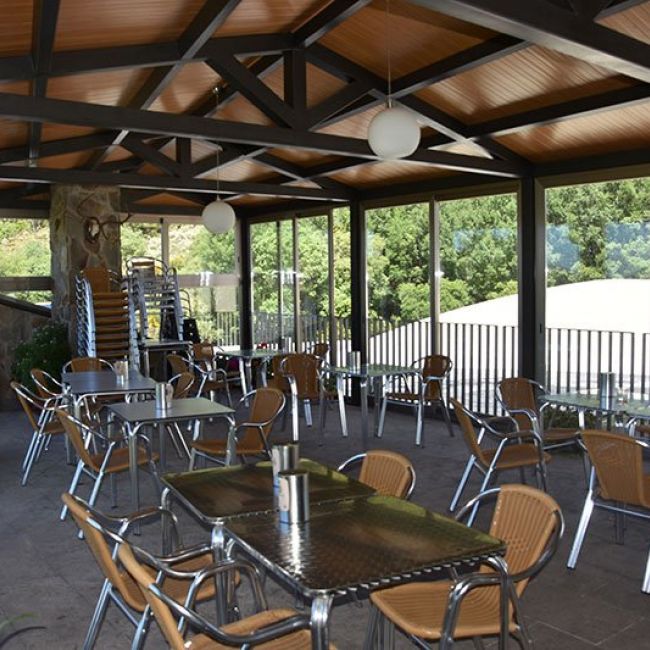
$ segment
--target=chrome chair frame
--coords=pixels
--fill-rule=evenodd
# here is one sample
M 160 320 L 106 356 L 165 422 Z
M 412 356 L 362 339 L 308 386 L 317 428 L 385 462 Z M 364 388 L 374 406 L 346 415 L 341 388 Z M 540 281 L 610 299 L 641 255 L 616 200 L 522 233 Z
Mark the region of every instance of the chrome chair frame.
M 519 444 L 523 439 L 527 438 L 531 440 L 537 449 L 539 458 L 537 469 L 538 487 L 548 493 L 546 466 L 542 440 L 538 433 L 534 431 L 519 431 L 515 419 L 509 416 L 500 416 L 489 418 L 481 418 L 464 407 L 462 407 L 466 415 L 480 427 L 477 437 L 477 443 L 479 447 L 486 434 L 500 441 L 487 470 L 482 467 L 474 454 L 470 455 L 449 507 L 450 513 L 455 510 L 465 488 L 473 469 L 477 469 L 485 476 L 478 493 L 486 492 L 495 473 L 499 459 L 505 447 L 511 444 Z M 514 431 L 510 433 L 503 433 L 489 424 L 499 422 L 509 422 L 514 426 Z M 475 511 L 468 521 L 468 525 L 472 525 L 476 513 Z
M 15 393 L 25 400 L 39 412 L 36 422 L 37 427 L 33 432 L 21 465 L 22 474 L 21 479 L 21 486 L 26 486 L 29 476 L 34 465 L 40 458 L 44 450 L 48 447 L 51 435 L 45 432 L 45 428 L 54 418 L 56 409 L 61 406 L 62 396 L 59 395 L 44 399 L 17 382 L 12 382 L 11 386 Z
M 89 358 L 96 358 L 100 365 L 104 368 L 108 370 L 114 370 L 113 365 L 108 361 L 102 358 L 98 357 L 86 357 Z M 68 361 L 63 365 L 62 369 L 62 373 L 69 372 L 73 372 L 72 368 L 72 364 L 75 359 L 73 359 Z M 76 357 L 79 358 L 85 358 L 83 357 Z
M 544 443 L 543 433 L 544 431 L 543 424 L 543 411 L 551 404 L 547 402 L 538 406 L 538 414 L 529 409 L 512 409 L 508 408 L 502 395 L 501 386 L 501 382 L 497 382 L 495 393 L 497 400 L 506 413 L 510 415 L 523 415 L 529 419 L 531 423 L 531 427 L 540 437 Z M 548 392 L 542 384 L 532 379 L 525 377 L 520 377 L 520 379 L 525 379 L 533 388 L 536 403 L 540 402 L 539 397 L 543 397 Z M 576 438 L 565 442 L 553 443 L 544 445 L 545 450 L 557 449 L 563 447 L 579 445 L 578 440 L 579 429 L 576 429 Z
M 83 474 L 94 480 L 93 486 L 88 501 L 89 506 L 94 506 L 104 479 L 114 450 L 123 439 L 107 436 L 68 413 L 64 413 L 66 417 L 80 429 L 86 450 L 98 438 L 105 450 L 99 472 L 95 472 L 92 468 L 87 467 L 82 458 L 78 458 L 77 465 L 67 492 L 76 497 L 75 491 Z M 143 433 L 137 433 L 137 437 L 143 444 L 148 456 L 147 464 L 156 490 L 160 493 L 161 489 L 160 482 L 153 458 L 150 441 Z M 111 507 L 117 507 L 117 489 L 114 472 L 109 473 L 111 486 Z M 67 505 L 61 508 L 60 520 L 64 521 L 67 515 Z
M 452 566 L 449 570 L 454 583 L 450 591 L 446 611 L 441 630 L 448 633 L 440 638 L 440 646 L 451 647 L 454 640 L 453 633 L 455 629 L 463 599 L 474 589 L 483 586 L 495 585 L 500 587 L 500 616 L 501 630 L 509 635 L 509 602 L 513 608 L 513 619 L 519 629 L 513 634 L 521 646 L 526 650 L 532 650 L 533 642 L 521 611 L 520 600 L 514 585 L 523 580 L 531 580 L 547 565 L 556 553 L 565 530 L 565 522 L 561 510 L 554 511 L 557 522 L 552 535 L 537 561 L 526 569 L 515 574 L 510 574 L 504 558 L 492 558 L 482 563 L 496 570 L 493 574 L 477 572 L 460 576 Z M 395 625 L 387 619 L 388 635 L 380 626 L 384 617 L 376 607 L 372 607 L 368 628 L 363 650 L 373 650 L 379 633 L 380 650 L 393 650 Z M 473 520 L 476 512 L 487 499 L 493 500 L 502 489 L 498 487 L 483 491 L 468 501 L 455 515 L 456 521 L 462 521 L 467 518 Z M 417 647 L 427 650 L 431 647 L 420 638 L 404 633 Z M 386 635 L 388 639 L 388 646 L 384 645 Z
M 641 512 L 623 504 L 613 505 L 610 500 L 599 499 L 597 492 L 597 478 L 595 468 L 592 464 L 590 471 L 588 489 L 587 493 L 566 566 L 572 570 L 576 568 L 578 559 L 594 509 L 598 508 L 614 513 L 616 517 L 616 538 L 618 543 L 623 543 L 623 517 L 627 515 L 648 521 L 650 521 L 650 513 Z M 648 551 L 641 591 L 645 594 L 650 594 L 650 550 Z M 646 450 L 650 450 L 650 442 L 635 439 L 636 444 Z
M 160 573 L 161 567 L 170 568 L 169 574 L 178 577 L 178 573 L 171 568 L 175 564 L 189 560 L 211 551 L 211 544 L 203 544 L 190 547 L 183 546 L 176 515 L 170 510 L 160 507 L 150 507 L 123 517 L 109 516 L 95 509 L 86 501 L 75 495 L 70 496 L 91 514 L 87 522 L 114 544 L 111 556 L 116 563 L 119 547 L 128 541 L 128 537 L 135 527 L 168 517 L 169 529 L 174 550 L 171 554 L 158 557 L 148 554 L 152 565 Z M 151 609 L 147 606 L 138 620 L 129 606 L 114 587 L 108 578 L 105 577 L 81 650 L 93 650 L 111 600 L 135 628 L 135 633 L 131 648 L 138 649 L 143 647 L 149 630 L 152 617 Z M 194 600 L 198 590 L 194 590 Z
M 179 619 L 178 629 L 182 634 L 188 625 L 200 633 L 210 637 L 218 642 L 231 646 L 249 648 L 278 638 L 294 632 L 310 628 L 310 617 L 305 615 L 294 615 L 282 621 L 270 625 L 248 634 L 231 634 L 212 624 L 193 609 L 195 596 L 204 580 L 217 578 L 222 574 L 232 575 L 235 570 L 245 573 L 250 580 L 256 612 L 267 609 L 266 600 L 261 584 L 260 571 L 253 564 L 240 560 L 228 560 L 217 562 L 197 572 L 187 572 L 171 570 L 137 546 L 129 545 L 136 558 L 149 564 L 154 560 L 153 566 L 160 571 L 162 577 L 148 585 L 148 589 L 167 606 Z M 192 577 L 194 581 L 184 605 L 175 601 L 164 592 L 159 583 L 165 575 L 178 578 Z
M 175 452 L 180 460 L 184 454 L 189 460 L 190 456 L 190 450 L 187 442 L 182 432 L 178 422 L 173 422 L 173 423 L 165 425 L 165 428 L 175 449 Z M 179 380 L 182 374 L 180 373 L 173 376 L 167 381 L 174 386 L 174 391 L 176 388 L 174 382 Z M 190 390 L 194 384 L 194 375 L 192 381 L 188 386 L 186 390 Z
M 238 432 L 248 428 L 252 428 L 258 431 L 264 450 L 267 460 L 271 460 L 271 452 L 267 438 L 264 434 L 264 429 L 272 424 L 284 410 L 286 406 L 286 397 L 282 395 L 283 400 L 280 408 L 274 416 L 270 419 L 260 423 L 254 423 L 246 421 L 238 424 L 231 428 L 228 434 L 230 443 L 235 454 L 238 441 Z M 227 464 L 227 457 L 222 461 L 217 457 L 206 453 L 192 447 L 190 454 L 190 459 L 188 471 L 194 470 L 197 456 L 204 458 L 217 464 Z M 255 389 L 242 396 L 235 407 L 235 411 L 242 405 L 248 406 L 250 400 L 254 398 L 255 394 L 259 389 Z M 201 430 L 197 430 L 193 441 L 197 441 Z
M 229 406 L 232 407 L 232 400 L 229 387 L 228 377 L 226 371 L 220 368 L 214 368 L 208 369 L 204 368 L 198 363 L 188 354 L 186 355 L 178 355 L 188 364 L 188 371 L 194 373 L 201 378 L 196 393 L 197 398 L 203 394 L 205 384 L 209 381 L 223 381 L 227 400 Z M 210 399 L 216 402 L 216 391 L 210 391 Z
M 34 374 L 34 368 L 29 372 L 32 380 L 39 390 L 48 395 L 49 397 L 62 399 L 64 394 L 64 389 L 62 384 L 48 372 L 39 369 L 42 374 L 54 385 L 61 389 L 56 393 L 51 391 L 50 388 L 41 383 Z
M 338 466 L 337 471 L 344 473 L 349 469 L 355 465 L 362 464 L 367 456 L 367 452 L 364 452 L 351 456 Z M 411 466 L 409 470 L 411 477 L 411 481 L 404 497 L 405 500 L 410 500 L 416 484 L 416 476 L 414 468 Z
M 454 437 L 454 433 L 449 413 L 448 403 L 444 396 L 444 381 L 449 375 L 453 368 L 453 361 L 448 357 L 444 357 L 449 359 L 449 365 L 445 373 L 439 376 L 423 376 L 421 371 L 416 375 L 410 375 L 400 374 L 387 377 L 382 388 L 382 398 L 377 437 L 382 438 L 386 413 L 388 403 L 410 407 L 416 409 L 416 446 L 423 446 L 424 407 L 428 404 L 440 406 L 450 436 Z M 408 380 L 415 377 L 418 381 L 418 386 L 414 393 L 418 394 L 417 403 L 410 400 L 391 399 L 387 397 L 387 385 L 395 386 L 395 382 L 403 381 L 408 388 Z M 429 399 L 425 396 L 431 383 L 437 383 L 440 397 L 439 399 Z M 422 366 L 427 356 L 418 359 L 412 363 L 411 367 L 416 368 Z M 445 356 L 443 355 L 428 355 L 432 356 Z M 392 392 L 398 393 L 400 391 L 394 390 Z

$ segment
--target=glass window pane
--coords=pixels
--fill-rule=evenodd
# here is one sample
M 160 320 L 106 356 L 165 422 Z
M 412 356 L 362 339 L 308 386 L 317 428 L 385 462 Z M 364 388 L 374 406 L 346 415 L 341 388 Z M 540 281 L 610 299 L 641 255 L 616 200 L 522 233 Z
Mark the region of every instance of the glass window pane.
M 517 375 L 517 324 L 518 320 L 517 243 L 517 202 L 514 193 L 442 202 L 440 206 L 440 325 L 439 329 L 440 351 L 452 359 L 454 366 L 451 382 L 451 395 L 455 395 L 469 408 L 491 413 L 495 410 L 494 385 L 498 378 Z
M 650 179 L 641 178 L 554 188 L 547 191 L 546 249 L 547 253 L 546 334 L 547 349 L 546 382 L 551 391 L 587 391 L 597 389 L 599 372 L 616 372 L 620 386 L 639 394 L 648 393 L 649 365 L 646 350 L 650 328 L 650 211 Z
M 428 353 L 430 349 L 429 286 L 429 205 L 424 203 L 369 210 L 366 214 L 367 229 L 368 337 L 369 362 L 407 365 Z
M 277 237 L 277 224 L 273 222 L 252 224 L 250 229 L 253 296 L 253 339 L 255 344 L 266 343 L 278 340 L 279 335 L 278 314 L 279 310 L 278 293 L 278 271 L 279 267 Z

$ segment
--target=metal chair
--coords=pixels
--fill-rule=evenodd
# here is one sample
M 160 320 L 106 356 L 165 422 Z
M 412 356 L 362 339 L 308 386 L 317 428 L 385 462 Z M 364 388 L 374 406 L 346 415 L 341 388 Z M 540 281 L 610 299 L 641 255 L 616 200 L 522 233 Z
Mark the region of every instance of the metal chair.
M 485 491 L 497 472 L 514 469 L 520 469 L 522 481 L 524 468 L 533 467 L 537 472 L 538 480 L 542 489 L 547 492 L 546 463 L 551 460 L 551 456 L 543 450 L 541 439 L 535 431 L 520 431 L 516 429 L 516 424 L 510 417 L 500 418 L 482 419 L 467 409 L 455 399 L 450 399 L 452 404 L 466 443 L 470 451 L 470 456 L 449 507 L 450 511 L 455 510 L 473 469 L 477 469 L 485 475 L 479 492 Z M 503 433 L 492 426 L 499 421 L 510 423 L 513 433 Z M 497 442 L 496 448 L 487 449 L 481 446 L 486 434 Z M 477 438 L 473 423 L 477 424 L 480 430 Z M 469 522 L 471 526 L 474 515 L 472 515 Z
M 573 428 L 565 428 L 555 427 L 545 428 L 543 424 L 543 411 L 546 405 L 538 406 L 538 402 L 546 392 L 545 388 L 536 381 L 523 377 L 515 377 L 501 380 L 497 385 L 496 390 L 497 399 L 509 415 L 515 419 L 519 428 L 523 430 L 533 430 L 542 438 L 545 450 L 578 444 L 580 430 Z
M 112 364 L 106 360 L 98 357 L 76 357 L 65 363 L 62 369 L 62 372 L 83 372 L 92 371 L 113 370 Z
M 361 464 L 358 480 L 363 483 L 373 488 L 382 496 L 393 496 L 399 498 L 409 499 L 415 487 L 416 479 L 415 471 L 409 459 L 398 453 L 386 450 L 373 450 L 350 457 L 338 467 L 338 472 L 345 472 L 357 464 Z
M 28 388 L 13 380 L 9 385 L 14 391 L 32 429 L 32 435 L 21 466 L 22 473 L 21 482 L 22 487 L 26 485 L 33 466 L 40 458 L 44 450 L 48 446 L 52 436 L 57 436 L 64 433 L 63 427 L 55 417 L 55 411 L 60 405 L 60 396 L 56 395 L 51 397 L 44 398 L 33 393 Z
M 650 518 L 650 474 L 644 471 L 643 455 L 645 450 L 650 449 L 650 443 L 622 435 L 594 430 L 584 430 L 581 435 L 592 465 L 588 491 L 567 564 L 572 570 L 576 567 L 577 561 L 594 508 L 598 508 L 616 513 L 616 540 L 623 543 L 623 517 L 627 515 L 647 520 Z M 650 554 L 649 552 L 642 584 L 642 593 L 650 594 Z
M 212 557 L 209 544 L 186 548 L 181 545 L 175 515 L 170 511 L 156 506 L 124 517 L 110 517 L 93 508 L 83 500 L 69 493 L 63 493 L 62 499 L 83 535 L 104 577 L 101 591 L 82 646 L 83 650 L 90 650 L 94 647 L 111 601 L 136 629 L 131 648 L 142 648 L 151 623 L 151 611 L 140 589 L 129 573 L 120 566 L 117 560 L 117 552 L 120 545 L 125 542 L 134 527 L 167 517 L 171 526 L 172 536 L 176 541 L 174 553 L 157 559 L 172 571 L 180 570 L 197 572 L 211 565 Z M 192 583 L 191 579 L 174 575 L 165 581 L 164 586 L 169 596 L 182 602 L 188 597 Z M 205 601 L 213 599 L 215 595 L 214 581 L 202 585 L 196 596 L 196 600 Z M 155 579 L 156 573 L 151 573 L 150 578 Z
M 238 406 L 250 403 L 250 408 L 248 416 L 245 421 L 235 425 L 234 431 L 229 434 L 234 436 L 234 454 L 243 459 L 247 456 L 260 456 L 270 459 L 270 451 L 268 443 L 268 439 L 275 421 L 284 408 L 286 401 L 284 396 L 279 390 L 267 387 L 254 390 L 241 398 Z M 194 468 L 197 456 L 219 463 L 224 463 L 228 453 L 228 439 L 200 440 L 191 441 L 191 450 L 189 470 Z
M 372 610 L 364 650 L 374 649 L 381 622 L 388 624 L 388 647 L 393 648 L 395 626 L 399 628 L 417 647 L 426 648 L 433 641 L 445 641 L 450 644 L 455 639 L 473 639 L 476 647 L 483 647 L 482 638 L 506 633 L 515 637 L 523 648 L 532 648 L 532 642 L 520 609 L 520 600 L 528 584 L 548 563 L 555 553 L 564 530 L 564 521 L 558 504 L 548 495 L 531 487 L 512 484 L 484 492 L 468 503 L 458 514 L 457 519 L 462 519 L 488 499 L 497 497 L 489 534 L 506 542 L 506 551 L 504 559 L 484 564 L 478 572 L 459 576 L 451 569 L 452 579 L 412 583 L 376 591 L 371 594 Z
M 417 417 L 416 432 L 416 445 L 421 446 L 422 442 L 424 410 L 425 405 L 438 405 L 441 410 L 450 435 L 454 435 L 447 404 L 443 394 L 443 383 L 453 368 L 453 363 L 449 357 L 442 355 L 428 355 L 414 362 L 412 366 L 418 369 L 418 375 L 398 375 L 389 377 L 384 387 L 378 430 L 378 438 L 383 435 L 386 411 L 388 403 L 413 406 L 416 410 Z M 401 384 L 403 390 L 395 390 L 395 383 Z M 390 385 L 393 390 L 386 391 L 386 385 Z
M 119 443 L 124 441 L 120 438 L 110 438 L 104 435 L 95 427 L 91 427 L 61 409 L 56 409 L 56 413 L 64 429 L 78 456 L 78 462 L 68 492 L 74 495 L 82 474 L 89 476 L 94 482 L 88 502 L 89 506 L 93 506 L 98 496 L 104 478 L 108 475 L 111 483 L 112 503 L 114 508 L 117 504 L 117 493 L 115 479 L 116 474 L 129 472 L 129 451 L 127 446 L 118 447 Z M 158 454 L 152 454 L 149 440 L 142 434 L 137 434 L 139 439 L 144 444 L 138 445 L 137 454 L 137 463 L 139 467 L 147 466 L 154 482 L 156 489 L 160 489 L 155 463 L 158 458 Z M 97 453 L 90 453 L 89 446 L 94 440 L 105 446 L 105 450 Z M 67 508 L 64 504 L 59 519 L 64 520 L 67 513 Z
M 173 399 L 184 399 L 190 396 L 191 390 L 195 382 L 195 376 L 188 372 L 183 372 L 168 379 L 170 383 L 173 387 Z M 184 454 L 189 460 L 190 456 L 190 449 L 178 423 L 174 422 L 165 425 L 165 428 L 175 449 L 178 458 L 182 458 Z
M 170 571 L 164 564 L 152 562 L 151 556 L 136 547 L 125 544 L 118 549 L 118 558 L 140 587 L 157 621 L 170 648 L 174 650 L 216 650 L 234 647 L 247 648 L 253 647 L 260 650 L 311 650 L 310 617 L 288 609 L 268 610 L 260 583 L 257 569 L 245 562 L 232 560 L 214 564 L 199 572 Z M 147 563 L 152 565 L 163 579 L 167 575 L 179 576 L 184 575 L 193 580 L 192 590 L 196 590 L 207 580 L 237 570 L 247 575 L 251 582 L 256 613 L 241 620 L 218 627 L 209 622 L 195 611 L 193 592 L 182 606 L 148 570 Z M 183 639 L 183 633 L 185 622 L 199 634 Z M 175 618 L 181 619 L 178 625 Z
M 321 359 L 325 362 L 330 349 L 329 343 L 325 342 L 320 342 L 313 344 L 310 350 L 311 354 Z
M 192 345 L 192 354 L 194 362 L 201 366 L 204 370 L 208 371 L 217 368 L 223 370 L 226 374 L 227 380 L 229 384 L 240 384 L 244 377 L 243 367 L 238 361 L 224 355 L 224 350 L 221 346 L 210 343 L 196 343 Z M 235 368 L 231 368 L 231 361 L 234 361 Z
M 176 354 L 168 354 L 167 360 L 171 367 L 174 374 L 189 373 L 195 376 L 197 380 L 195 384 L 196 396 L 200 396 L 206 391 L 212 400 L 216 401 L 216 392 L 225 392 L 229 407 L 232 403 L 229 387 L 227 374 L 224 370 L 217 368 L 206 370 L 196 363 Z
M 61 383 L 50 374 L 42 369 L 32 368 L 30 372 L 30 375 L 40 397 L 44 399 L 53 398 L 60 400 L 63 398 L 63 387 Z

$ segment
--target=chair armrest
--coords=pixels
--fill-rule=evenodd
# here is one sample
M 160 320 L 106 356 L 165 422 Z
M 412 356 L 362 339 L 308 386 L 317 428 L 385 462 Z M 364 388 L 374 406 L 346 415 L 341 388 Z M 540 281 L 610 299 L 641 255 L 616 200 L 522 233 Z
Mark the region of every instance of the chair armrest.
M 366 456 L 366 453 L 360 453 L 349 458 L 344 461 L 337 469 L 338 472 L 344 472 L 354 465 L 362 463 Z

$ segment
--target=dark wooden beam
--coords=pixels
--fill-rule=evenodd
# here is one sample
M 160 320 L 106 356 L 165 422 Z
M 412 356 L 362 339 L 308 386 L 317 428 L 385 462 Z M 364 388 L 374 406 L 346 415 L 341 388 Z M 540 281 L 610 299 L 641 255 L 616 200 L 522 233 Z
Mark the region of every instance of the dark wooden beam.
M 122 141 L 121 146 L 162 171 L 169 174 L 180 176 L 182 169 L 182 165 L 178 162 L 161 153 L 159 150 L 144 142 L 134 134 L 130 134 Z M 180 139 L 188 141 L 187 139 Z
M 468 134 L 472 137 L 476 137 L 488 135 L 499 135 L 527 127 L 536 126 L 597 113 L 606 110 L 621 108 L 647 102 L 650 98 L 650 85 L 644 84 L 639 84 L 628 88 L 618 89 L 595 95 L 566 101 L 561 103 L 532 110 L 476 124 L 469 127 Z
M 509 0 L 412 0 L 417 4 L 477 25 L 540 45 L 605 68 L 650 83 L 650 45 L 613 30 L 542 0 L 528 0 L 524 2 L 513 2 Z
M 307 47 L 314 43 L 320 39 L 339 24 L 370 3 L 370 0 L 334 0 L 295 32 L 295 45 L 301 47 Z
M 60 169 L 18 167 L 12 166 L 0 166 L 0 180 L 46 184 L 56 183 L 77 184 L 118 185 L 122 187 L 140 189 L 151 189 L 158 188 L 164 191 L 199 192 L 214 194 L 217 188 L 215 181 L 202 179 L 180 179 L 168 176 L 158 176 L 124 173 L 118 174 L 77 169 L 64 170 Z M 268 196 L 322 200 L 345 201 L 350 198 L 349 193 L 339 190 L 327 190 L 315 188 L 304 188 L 266 183 L 221 181 L 219 188 L 221 194 L 245 194 L 257 196 Z
M 264 147 L 286 147 L 370 159 L 377 159 L 365 140 L 284 128 L 247 124 L 243 129 L 241 123 L 118 107 L 106 106 L 43 98 L 35 98 L 0 93 L 0 115 L 11 118 L 32 121 L 47 121 L 96 127 L 106 127 L 138 132 L 253 145 Z M 517 177 L 522 173 L 517 164 L 506 161 L 493 160 L 444 152 L 423 150 L 415 153 L 409 159 L 414 161 L 456 169 L 465 167 L 467 171 L 479 171 L 483 173 Z
M 46 96 L 48 76 L 51 66 L 53 49 L 60 4 L 60 0 L 35 0 L 33 7 L 32 55 L 34 63 L 34 76 L 31 86 L 31 95 L 36 98 Z M 42 130 L 42 124 L 33 122 L 29 125 L 28 148 L 28 164 L 35 165 L 38 157 Z
M 306 59 L 304 49 L 295 49 L 284 52 L 284 102 L 290 106 L 293 112 L 293 123 L 296 128 L 305 129 L 308 127 L 307 115 L 307 82 Z
M 536 177 L 567 175 L 592 171 L 605 170 L 638 165 L 650 165 L 650 148 L 646 147 L 637 149 L 625 150 L 603 154 L 546 163 L 540 163 L 535 166 L 534 173 Z
M 152 72 L 147 80 L 129 103 L 130 108 L 148 109 L 169 84 L 179 70 L 182 63 L 193 59 L 199 49 L 209 40 L 216 30 L 228 17 L 237 6 L 241 0 L 207 0 L 181 36 L 178 42 L 180 61 L 174 65 L 158 68 Z M 88 166 L 94 169 L 113 147 L 108 147 L 103 154 L 95 155 Z M 122 130 L 114 140 L 113 146 L 120 144 L 127 134 L 128 130 Z
M 181 177 L 190 177 L 191 175 L 190 171 L 192 164 L 192 141 L 187 138 L 176 138 L 176 160 L 180 167 L 180 173 Z
M 108 132 L 103 134 L 96 134 L 46 142 L 42 142 L 40 146 L 40 156 L 41 158 L 104 147 L 111 143 L 114 137 L 114 132 Z M 29 158 L 29 150 L 27 146 L 15 147 L 0 149 L 0 163 L 5 163 L 22 161 Z
M 293 110 L 247 67 L 230 54 L 224 54 L 218 57 L 208 60 L 208 64 L 216 71 L 218 75 L 271 119 L 279 125 L 292 126 L 295 121 L 295 114 Z
M 327 124 L 334 123 L 348 118 L 354 114 L 367 110 L 369 106 L 381 101 L 371 97 L 368 103 L 367 97 L 358 110 L 349 107 L 362 100 L 373 87 L 366 81 L 356 81 L 345 85 L 341 90 L 308 110 L 307 124 L 310 128 L 317 127 L 323 128 Z M 332 120 L 336 115 L 341 115 L 338 119 Z

